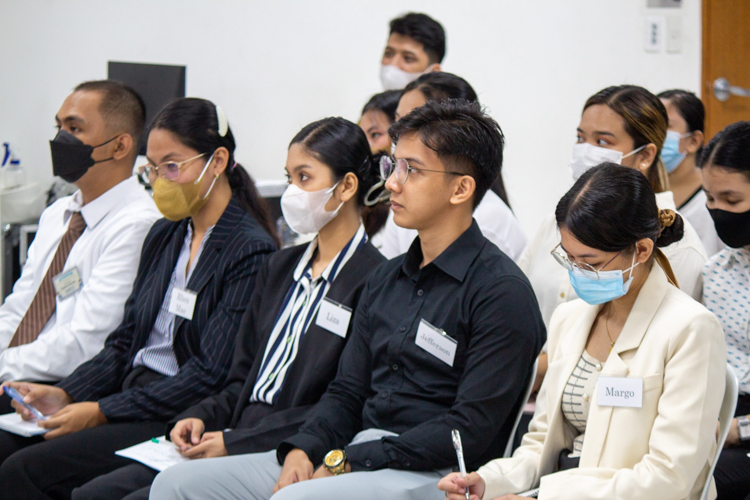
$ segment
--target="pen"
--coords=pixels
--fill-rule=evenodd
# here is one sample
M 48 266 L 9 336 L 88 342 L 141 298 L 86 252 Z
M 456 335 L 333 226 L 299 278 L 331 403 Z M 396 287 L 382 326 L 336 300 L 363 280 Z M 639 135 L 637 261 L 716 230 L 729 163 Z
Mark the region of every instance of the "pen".
M 32 413 L 37 420 L 46 420 L 49 418 L 43 414 L 36 408 L 29 404 L 24 401 L 23 397 L 16 390 L 8 386 L 4 386 L 3 390 L 7 395 L 20 404 L 25 408 L 31 413 Z
M 453 444 L 456 451 L 461 477 L 467 476 L 465 463 L 463 453 L 463 449 L 462 445 L 459 431 L 457 429 L 453 429 L 451 433 L 452 437 Z M 465 494 L 466 500 L 469 500 L 470 495 L 468 486 L 465 490 Z

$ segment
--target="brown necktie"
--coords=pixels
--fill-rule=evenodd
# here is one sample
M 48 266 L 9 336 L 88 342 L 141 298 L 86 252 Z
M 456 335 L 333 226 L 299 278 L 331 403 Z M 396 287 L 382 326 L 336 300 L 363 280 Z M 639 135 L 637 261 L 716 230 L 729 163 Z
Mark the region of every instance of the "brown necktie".
M 13 347 L 30 343 L 37 338 L 55 310 L 56 304 L 56 294 L 53 284 L 53 278 L 62 272 L 65 263 L 71 249 L 86 227 L 86 224 L 80 212 L 75 212 L 71 215 L 68 229 L 58 245 L 55 255 L 28 309 L 10 342 L 9 347 Z

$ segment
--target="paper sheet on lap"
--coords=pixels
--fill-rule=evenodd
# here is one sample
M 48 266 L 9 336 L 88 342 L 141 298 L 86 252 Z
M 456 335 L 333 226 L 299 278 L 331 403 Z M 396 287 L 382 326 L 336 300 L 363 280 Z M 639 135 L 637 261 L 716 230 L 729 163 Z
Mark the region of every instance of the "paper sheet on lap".
M 116 455 L 131 459 L 141 463 L 160 472 L 170 467 L 179 463 L 189 461 L 189 459 L 181 455 L 175 445 L 164 437 L 160 437 L 156 443 L 152 440 L 147 441 L 119 451 L 115 452 Z
M 37 427 L 37 420 L 27 421 L 23 420 L 20 414 L 16 413 L 11 413 L 0 416 L 0 429 L 9 432 L 26 437 L 30 437 L 43 434 L 47 432 L 47 429 Z

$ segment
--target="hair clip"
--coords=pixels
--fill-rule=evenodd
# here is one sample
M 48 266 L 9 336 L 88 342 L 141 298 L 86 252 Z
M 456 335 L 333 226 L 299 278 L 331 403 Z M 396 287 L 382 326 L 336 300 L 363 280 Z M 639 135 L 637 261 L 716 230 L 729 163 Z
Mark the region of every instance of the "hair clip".
M 222 137 L 226 136 L 228 129 L 228 123 L 225 114 L 223 110 L 220 106 L 216 105 L 216 110 L 218 126 L 218 134 Z

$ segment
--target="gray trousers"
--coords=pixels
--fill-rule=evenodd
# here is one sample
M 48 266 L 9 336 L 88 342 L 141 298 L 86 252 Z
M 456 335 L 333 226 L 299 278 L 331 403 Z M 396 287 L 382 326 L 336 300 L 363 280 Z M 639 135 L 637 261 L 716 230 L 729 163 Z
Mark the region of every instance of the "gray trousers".
M 355 498 L 362 500 L 402 499 L 407 500 L 442 500 L 446 495 L 437 489 L 438 480 L 451 471 L 416 472 L 388 469 L 370 472 L 357 472 L 292 484 L 273 495 L 273 488 L 282 470 L 276 459 L 276 451 L 192 461 L 179 464 L 165 470 L 157 476 L 151 488 L 150 500 L 200 500 L 213 499 L 262 500 L 305 500 L 337 498 Z M 354 442 L 367 441 L 358 435 Z

